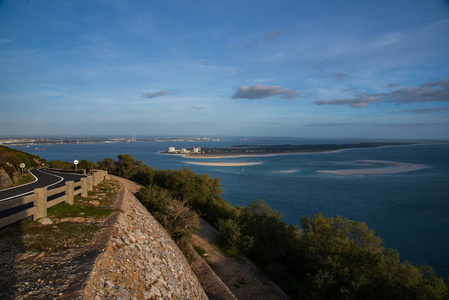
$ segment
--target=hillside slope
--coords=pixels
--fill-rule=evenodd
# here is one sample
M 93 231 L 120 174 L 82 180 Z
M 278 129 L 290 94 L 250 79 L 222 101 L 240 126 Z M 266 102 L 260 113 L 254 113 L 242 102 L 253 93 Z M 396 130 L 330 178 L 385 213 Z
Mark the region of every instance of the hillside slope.
M 30 154 L 22 151 L 10 148 L 0 145 L 0 189 L 5 188 L 21 183 L 21 180 L 26 180 L 26 178 L 22 179 L 21 176 L 21 171 L 20 164 L 24 162 L 25 166 L 24 172 L 29 169 L 41 166 L 43 161 L 39 156 Z

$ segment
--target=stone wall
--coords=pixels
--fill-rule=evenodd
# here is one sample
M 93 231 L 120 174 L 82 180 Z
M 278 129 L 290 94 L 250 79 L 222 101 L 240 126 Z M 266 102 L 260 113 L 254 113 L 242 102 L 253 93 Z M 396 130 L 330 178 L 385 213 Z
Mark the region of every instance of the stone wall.
M 113 224 L 112 233 L 103 253 L 99 255 L 84 290 L 83 299 L 207 299 L 206 295 L 184 256 L 167 233 L 161 226 L 148 212 L 143 206 L 126 188 L 120 205 L 117 221 Z

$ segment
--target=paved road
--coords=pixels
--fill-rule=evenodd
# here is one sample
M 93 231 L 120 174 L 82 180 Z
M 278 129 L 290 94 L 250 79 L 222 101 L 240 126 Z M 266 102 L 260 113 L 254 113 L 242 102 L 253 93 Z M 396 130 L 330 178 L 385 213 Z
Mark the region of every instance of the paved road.
M 53 189 L 65 185 L 65 181 L 74 181 L 76 182 L 86 175 L 82 175 L 67 173 L 62 173 L 50 171 L 43 168 L 41 169 L 34 169 L 29 172 L 37 179 L 34 182 L 3 190 L 0 191 L 0 202 L 9 200 L 29 194 L 33 192 L 35 188 L 39 188 L 46 187 L 49 189 Z

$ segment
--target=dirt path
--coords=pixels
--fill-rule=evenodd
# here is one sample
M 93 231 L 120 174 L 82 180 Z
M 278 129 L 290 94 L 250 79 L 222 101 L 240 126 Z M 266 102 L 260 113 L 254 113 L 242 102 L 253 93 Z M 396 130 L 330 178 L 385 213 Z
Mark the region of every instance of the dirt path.
M 214 244 L 218 241 L 220 233 L 208 223 L 200 218 L 200 228 L 197 233 L 193 235 L 194 244 L 204 249 L 207 253 L 203 256 L 208 263 L 215 272 L 239 300 L 248 299 L 248 300 L 277 299 L 291 299 L 268 278 L 250 261 L 247 258 L 237 259 L 226 257 L 220 249 Z
M 118 181 L 124 184 L 126 188 L 132 192 L 133 194 L 137 192 L 142 186 L 132 181 L 118 176 L 112 175 L 107 175 L 113 179 Z

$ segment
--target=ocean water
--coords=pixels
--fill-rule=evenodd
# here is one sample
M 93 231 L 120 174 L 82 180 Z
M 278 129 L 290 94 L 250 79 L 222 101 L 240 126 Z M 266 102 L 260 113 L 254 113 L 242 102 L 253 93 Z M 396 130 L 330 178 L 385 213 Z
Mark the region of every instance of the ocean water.
M 36 151 L 31 148 L 21 149 L 40 156 L 48 160 L 58 160 L 69 161 L 86 159 L 95 162 L 108 157 L 115 159 L 118 154 L 129 154 L 150 166 L 163 169 L 178 169 L 185 166 L 198 173 L 206 173 L 219 178 L 224 190 L 222 197 L 232 205 L 247 205 L 256 198 L 261 199 L 275 210 L 283 212 L 283 220 L 291 224 L 298 225 L 300 217 L 320 212 L 327 217 L 339 215 L 354 220 L 364 221 L 382 237 L 386 247 L 397 249 L 401 254 L 401 259 L 409 261 L 416 265 L 425 264 L 432 266 L 439 275 L 447 278 L 449 274 L 449 144 L 441 144 L 385 147 L 372 149 L 359 149 L 328 153 L 302 154 L 212 159 L 190 159 L 179 156 L 161 155 L 156 151 L 166 150 L 169 146 L 190 148 L 195 147 L 222 147 L 239 144 L 297 144 L 338 143 L 342 141 L 330 140 L 281 139 L 242 140 L 237 139 L 214 142 L 160 142 L 69 144 L 53 145 L 45 151 Z M 340 175 L 317 172 L 323 170 L 366 169 L 386 167 L 383 163 L 366 162 L 366 160 L 385 161 L 407 163 L 422 166 L 419 170 L 390 174 Z M 257 165 L 234 167 L 222 167 L 186 164 L 192 162 L 261 162 Z

